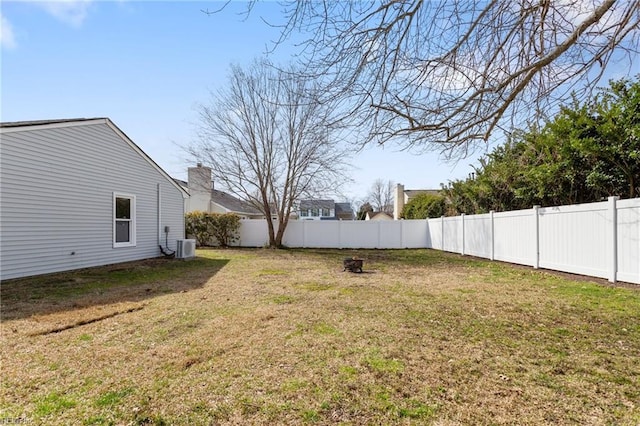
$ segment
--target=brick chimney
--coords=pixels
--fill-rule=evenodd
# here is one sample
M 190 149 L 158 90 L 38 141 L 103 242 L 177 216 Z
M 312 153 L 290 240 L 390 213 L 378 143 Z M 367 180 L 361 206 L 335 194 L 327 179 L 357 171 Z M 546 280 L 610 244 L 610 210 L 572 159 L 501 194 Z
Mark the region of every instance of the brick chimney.
M 188 205 L 187 212 L 198 211 L 210 212 L 212 184 L 211 173 L 211 168 L 202 165 L 202 163 L 197 163 L 197 166 L 188 168 L 188 186 L 190 195 Z
M 395 220 L 399 220 L 403 210 L 405 201 L 404 189 L 404 185 L 400 184 L 397 184 L 394 196 L 394 211 L 393 215 Z

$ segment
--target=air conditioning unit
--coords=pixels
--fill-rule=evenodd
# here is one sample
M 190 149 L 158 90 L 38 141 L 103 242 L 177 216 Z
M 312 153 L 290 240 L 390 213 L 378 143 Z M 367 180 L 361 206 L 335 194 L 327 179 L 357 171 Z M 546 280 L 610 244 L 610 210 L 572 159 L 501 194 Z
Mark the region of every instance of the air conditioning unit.
M 195 253 L 196 241 L 195 239 L 178 239 L 177 242 L 176 254 L 176 258 L 181 259 L 191 259 L 195 257 Z

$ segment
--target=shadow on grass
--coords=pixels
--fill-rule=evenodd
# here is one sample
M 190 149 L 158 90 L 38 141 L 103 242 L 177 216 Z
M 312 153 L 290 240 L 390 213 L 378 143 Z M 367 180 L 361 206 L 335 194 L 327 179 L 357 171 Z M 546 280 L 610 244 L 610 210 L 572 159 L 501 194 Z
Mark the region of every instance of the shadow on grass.
M 26 318 L 36 315 L 48 314 L 122 302 L 140 302 L 160 295 L 187 291 L 203 287 L 205 283 L 228 263 L 229 259 L 211 259 L 199 257 L 188 261 L 159 258 L 137 261 L 18 279 L 3 281 L 0 292 L 0 321 L 5 321 Z

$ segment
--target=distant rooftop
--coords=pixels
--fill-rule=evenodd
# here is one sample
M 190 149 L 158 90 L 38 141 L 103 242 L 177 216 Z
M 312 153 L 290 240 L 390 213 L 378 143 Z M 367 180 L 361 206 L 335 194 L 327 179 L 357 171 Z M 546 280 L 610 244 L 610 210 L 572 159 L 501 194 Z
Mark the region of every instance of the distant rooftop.
M 300 210 L 304 210 L 316 208 L 320 209 L 324 208 L 326 209 L 330 209 L 334 208 L 335 204 L 334 200 L 321 200 L 310 199 L 306 200 L 300 200 Z
M 213 202 L 217 203 L 234 212 L 242 213 L 255 214 L 260 214 L 261 212 L 248 202 L 238 199 L 227 193 L 219 190 L 213 189 L 211 199 Z
M 223 191 L 212 189 L 211 192 L 211 200 L 229 210 L 234 212 L 255 215 L 262 213 L 250 203 L 239 199 Z M 188 186 L 188 182 L 180 179 L 172 178 L 175 182 L 189 192 Z

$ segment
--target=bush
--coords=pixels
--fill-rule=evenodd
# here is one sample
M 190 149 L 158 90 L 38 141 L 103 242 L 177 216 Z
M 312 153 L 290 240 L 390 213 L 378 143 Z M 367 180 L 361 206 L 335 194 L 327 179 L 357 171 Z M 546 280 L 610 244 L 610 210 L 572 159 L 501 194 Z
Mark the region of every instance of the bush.
M 219 245 L 223 247 L 227 247 L 238 239 L 238 234 L 240 223 L 240 218 L 236 215 L 232 213 L 221 214 L 215 213 L 209 213 L 200 211 L 196 211 L 185 214 L 185 229 L 186 235 L 195 237 L 198 246 Z
M 209 214 L 201 211 L 196 211 L 185 214 L 185 235 L 194 237 L 198 246 L 206 245 L 211 239 L 212 235 L 210 231 L 210 224 L 208 218 Z
M 221 247 L 226 247 L 238 240 L 238 233 L 240 225 L 240 218 L 236 214 L 229 213 L 225 214 L 211 214 L 213 225 L 212 233 L 215 238 Z
M 420 194 L 408 202 L 405 206 L 402 213 L 402 218 L 407 219 L 425 219 L 429 218 L 440 217 L 444 215 L 446 207 L 444 197 L 438 195 Z

